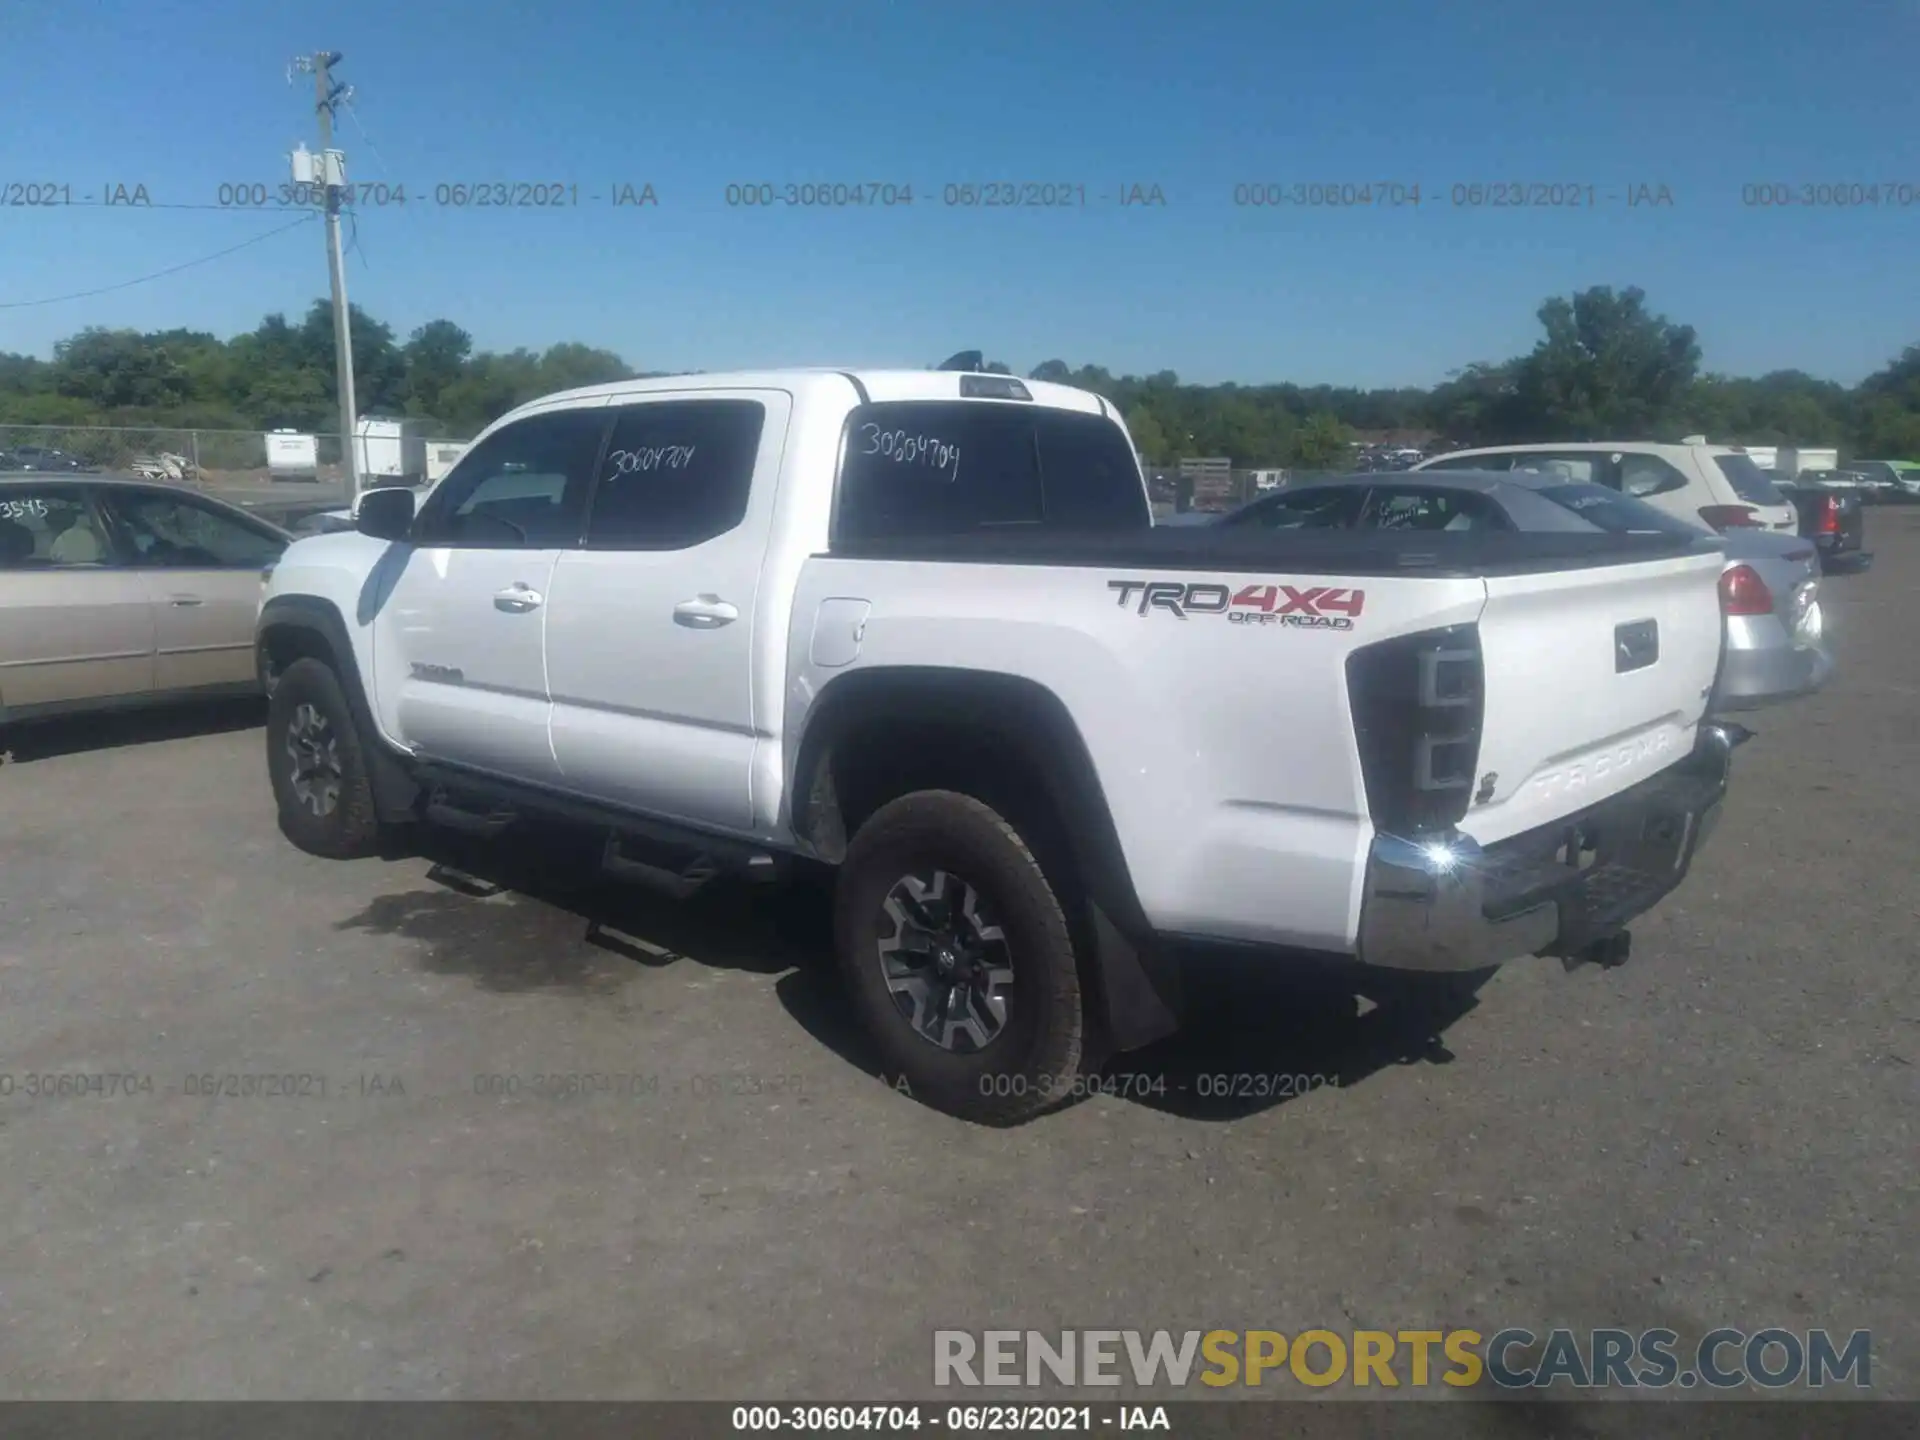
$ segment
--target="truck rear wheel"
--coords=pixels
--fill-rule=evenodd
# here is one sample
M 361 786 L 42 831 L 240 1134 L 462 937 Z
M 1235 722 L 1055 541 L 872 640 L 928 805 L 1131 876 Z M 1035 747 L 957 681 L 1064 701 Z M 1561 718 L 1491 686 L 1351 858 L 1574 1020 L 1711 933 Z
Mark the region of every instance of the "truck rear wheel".
M 997 1123 L 1021 1121 L 1071 1097 L 1086 1060 L 1086 1018 L 1068 921 L 1055 891 L 1020 834 L 998 812 L 971 796 L 949 791 L 920 791 L 894 799 L 869 817 L 849 842 L 836 887 L 836 950 L 853 999 L 881 1055 L 883 1074 L 935 1108 L 969 1119 Z
M 333 670 L 321 660 L 303 657 L 284 669 L 271 689 L 267 727 L 267 759 L 282 832 L 301 850 L 329 859 L 359 858 L 377 852 L 381 834 L 363 751 L 349 704 Z

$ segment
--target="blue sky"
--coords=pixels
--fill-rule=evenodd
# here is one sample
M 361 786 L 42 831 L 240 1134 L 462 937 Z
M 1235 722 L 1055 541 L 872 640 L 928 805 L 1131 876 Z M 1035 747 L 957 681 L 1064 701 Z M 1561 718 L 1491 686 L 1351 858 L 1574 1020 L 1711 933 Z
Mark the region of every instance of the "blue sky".
M 1920 190 L 1920 3 L 1628 0 L 1603 6 L 1460 0 L 1454 4 L 1001 0 L 692 0 L 511 6 L 496 0 L 349 0 L 289 7 L 248 0 L 103 0 L 47 6 L 0 0 L 9 74 L 0 105 L 0 184 L 70 184 L 76 199 L 121 182 L 179 208 L 0 208 L 0 305 L 112 285 L 251 240 L 289 217 L 217 208 L 221 183 L 281 182 L 295 141 L 314 145 L 311 79 L 284 73 L 292 53 L 335 48 L 357 96 L 338 130 L 354 181 L 406 184 L 407 206 L 362 210 L 348 267 L 351 298 L 400 332 L 445 315 L 490 349 L 581 339 L 648 369 L 839 363 L 923 365 L 977 347 L 1023 370 L 1050 357 L 1207 381 L 1428 385 L 1460 365 L 1529 349 L 1541 299 L 1592 284 L 1642 285 L 1655 309 L 1700 330 L 1707 367 L 1742 374 L 1796 366 L 1852 384 L 1920 337 L 1920 207 L 1767 211 L 1742 204 L 1743 183 L 1896 182 Z M 299 314 L 326 286 L 322 228 L 310 223 L 166 278 L 84 300 L 0 309 L 0 349 L 40 354 L 85 325 L 244 331 L 271 310 Z M 749 211 L 726 204 L 728 182 L 911 183 L 912 208 Z M 1239 182 L 1420 183 L 1420 208 L 1254 210 L 1233 203 Z M 1598 209 L 1473 211 L 1449 206 L 1450 186 L 1478 180 L 1594 185 Z M 578 208 L 484 213 L 433 204 L 437 184 L 497 180 L 577 184 Z M 1088 208 L 1049 212 L 946 208 L 943 186 L 973 180 L 1084 185 Z M 652 183 L 658 207 L 621 210 L 588 195 Z M 1125 209 L 1099 195 L 1157 183 L 1166 206 Z M 1628 208 L 1629 186 L 1666 184 L 1672 206 Z

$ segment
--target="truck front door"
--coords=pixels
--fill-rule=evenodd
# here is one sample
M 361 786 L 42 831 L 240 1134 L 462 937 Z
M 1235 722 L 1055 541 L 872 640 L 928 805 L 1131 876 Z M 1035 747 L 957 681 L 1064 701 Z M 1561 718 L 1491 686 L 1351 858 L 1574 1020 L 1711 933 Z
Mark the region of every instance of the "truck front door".
M 603 430 L 604 400 L 590 405 L 538 413 L 504 426 L 475 447 L 425 502 L 409 540 L 389 552 L 373 625 L 376 702 L 384 730 L 422 755 L 502 777 L 552 785 L 559 778 L 549 738 L 544 649 L 549 589 L 558 555 L 579 542 L 587 492 Z

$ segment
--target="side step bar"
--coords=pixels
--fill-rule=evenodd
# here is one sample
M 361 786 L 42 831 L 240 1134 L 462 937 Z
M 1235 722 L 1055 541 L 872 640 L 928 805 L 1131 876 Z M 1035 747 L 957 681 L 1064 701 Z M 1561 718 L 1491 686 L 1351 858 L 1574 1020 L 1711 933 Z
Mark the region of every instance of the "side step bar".
M 542 816 L 590 826 L 605 833 L 600 871 L 613 878 L 645 886 L 680 899 L 692 895 L 722 874 L 736 874 L 755 881 L 777 880 L 785 872 L 779 856 L 744 842 L 702 833 L 646 817 L 629 816 L 578 803 L 544 803 L 532 798 L 522 807 L 516 794 L 503 786 L 463 783 L 459 776 L 434 777 L 422 817 L 448 829 L 487 838 L 499 835 L 524 816 Z
M 627 856 L 623 850 L 623 839 L 617 832 L 607 835 L 601 866 L 603 873 L 615 878 L 636 883 L 680 899 L 687 898 L 705 886 L 721 872 L 711 856 L 697 853 L 678 871 Z
M 429 822 L 465 833 L 486 837 L 496 836 L 511 826 L 519 816 L 510 809 L 496 807 L 485 811 L 468 808 L 455 802 L 442 786 L 432 791 L 425 807 L 424 816 Z

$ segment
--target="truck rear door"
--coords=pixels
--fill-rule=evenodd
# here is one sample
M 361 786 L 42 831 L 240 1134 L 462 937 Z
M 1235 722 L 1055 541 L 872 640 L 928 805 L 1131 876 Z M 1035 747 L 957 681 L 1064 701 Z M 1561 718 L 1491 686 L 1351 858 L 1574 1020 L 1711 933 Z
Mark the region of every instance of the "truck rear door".
M 766 721 L 755 717 L 756 689 L 768 710 L 780 703 L 780 688 L 755 669 L 765 631 L 758 609 L 793 398 L 787 390 L 710 390 L 614 396 L 610 431 L 595 477 L 584 546 L 562 553 L 552 577 L 545 650 L 553 751 L 566 788 L 640 811 L 720 830 L 750 830 L 753 761 Z

